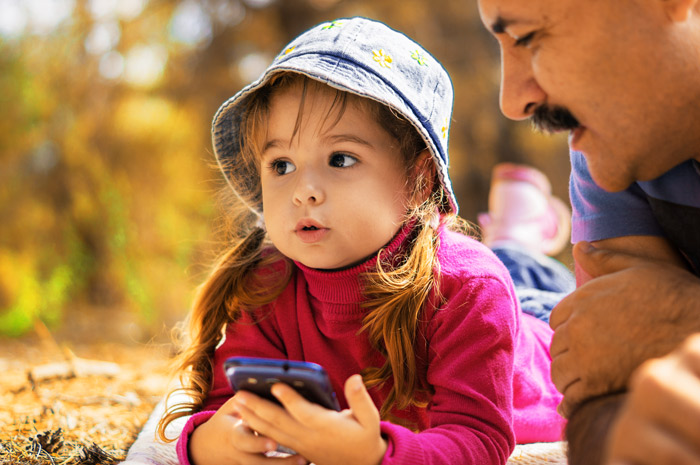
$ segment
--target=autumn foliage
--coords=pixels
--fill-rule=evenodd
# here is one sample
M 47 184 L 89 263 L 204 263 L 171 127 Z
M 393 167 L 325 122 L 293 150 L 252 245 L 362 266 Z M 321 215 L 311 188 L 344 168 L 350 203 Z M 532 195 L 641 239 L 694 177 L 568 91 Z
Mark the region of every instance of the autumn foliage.
M 491 165 L 499 161 L 527 162 L 538 167 L 551 177 L 556 194 L 566 198 L 568 160 L 565 140 L 534 134 L 527 123 L 508 122 L 498 110 L 498 47 L 480 22 L 475 1 L 385 0 L 113 0 L 19 0 L 0 3 L 0 86 L 0 334 L 15 336 L 28 332 L 39 318 L 52 329 L 93 317 L 106 328 L 129 323 L 143 328 L 137 337 L 146 337 L 187 312 L 195 285 L 201 281 L 223 235 L 217 233 L 217 194 L 224 186 L 212 163 L 209 123 L 218 106 L 259 73 L 292 37 L 319 22 L 345 16 L 361 15 L 379 19 L 417 39 L 441 61 L 453 76 L 456 100 L 451 136 L 451 174 L 464 218 L 475 222 L 476 213 L 485 209 Z

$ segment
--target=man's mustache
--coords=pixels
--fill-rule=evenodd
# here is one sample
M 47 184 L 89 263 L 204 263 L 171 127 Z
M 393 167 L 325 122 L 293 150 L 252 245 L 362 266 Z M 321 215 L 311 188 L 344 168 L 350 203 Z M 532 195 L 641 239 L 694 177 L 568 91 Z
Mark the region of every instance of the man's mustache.
M 537 107 L 532 115 L 531 120 L 534 128 L 542 132 L 551 133 L 576 129 L 581 125 L 578 121 L 568 109 L 560 106 L 549 106 L 545 104 Z

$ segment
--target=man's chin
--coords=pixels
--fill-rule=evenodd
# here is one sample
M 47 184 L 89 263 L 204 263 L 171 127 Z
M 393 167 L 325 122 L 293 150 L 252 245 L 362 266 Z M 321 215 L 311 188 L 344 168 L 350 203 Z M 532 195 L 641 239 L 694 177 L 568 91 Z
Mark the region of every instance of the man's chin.
M 632 177 L 627 175 L 623 172 L 610 167 L 599 167 L 589 164 L 589 169 L 592 177 L 597 186 L 606 191 L 611 193 L 623 191 L 630 187 L 636 180 Z

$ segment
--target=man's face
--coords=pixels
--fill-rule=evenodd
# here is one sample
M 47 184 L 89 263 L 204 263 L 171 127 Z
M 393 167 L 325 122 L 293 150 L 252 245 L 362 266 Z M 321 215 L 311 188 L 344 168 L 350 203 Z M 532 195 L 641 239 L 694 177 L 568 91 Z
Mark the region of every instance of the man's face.
M 657 0 L 479 0 L 480 14 L 485 25 L 500 42 L 502 68 L 500 103 L 502 111 L 509 118 L 518 120 L 532 117 L 535 124 L 546 131 L 569 130 L 571 149 L 583 152 L 595 181 L 605 190 L 618 191 L 627 188 L 633 181 L 654 179 L 686 159 L 697 157 L 700 146 L 698 123 L 700 100 L 699 46 L 689 47 L 691 36 L 700 42 L 700 38 L 687 22 L 697 21 L 697 14 L 685 22 L 679 21 L 664 1 Z

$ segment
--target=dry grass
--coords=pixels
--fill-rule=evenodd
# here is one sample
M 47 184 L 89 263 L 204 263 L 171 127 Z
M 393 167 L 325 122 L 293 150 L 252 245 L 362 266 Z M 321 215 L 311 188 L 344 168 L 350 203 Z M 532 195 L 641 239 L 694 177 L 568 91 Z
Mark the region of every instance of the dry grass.
M 19 464 L 42 465 L 88 465 L 117 463 L 125 458 L 126 453 L 156 403 L 165 392 L 167 382 L 166 371 L 167 348 L 150 346 L 125 346 L 113 344 L 70 347 L 79 357 L 118 363 L 119 372 L 116 376 L 94 375 L 72 375 L 67 378 L 52 378 L 34 383 L 27 377 L 30 370 L 38 366 L 65 361 L 64 355 L 41 345 L 40 341 L 0 341 L 0 457 L 0 465 Z

